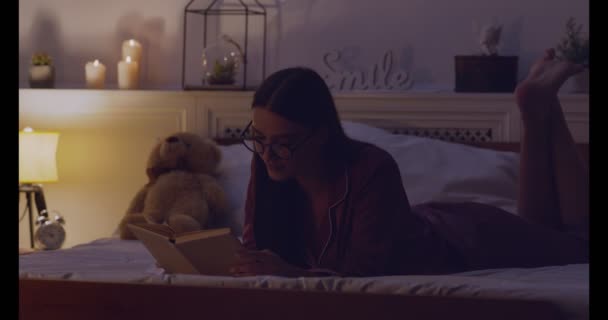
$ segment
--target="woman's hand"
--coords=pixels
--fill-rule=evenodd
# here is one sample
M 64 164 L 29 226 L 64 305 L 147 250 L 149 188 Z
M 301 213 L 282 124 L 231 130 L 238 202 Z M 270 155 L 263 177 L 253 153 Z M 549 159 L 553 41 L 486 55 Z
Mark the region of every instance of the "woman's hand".
M 307 270 L 293 266 L 286 262 L 276 254 L 268 250 L 257 251 L 253 250 L 241 249 L 237 254 L 237 258 L 234 266 L 230 269 L 230 273 L 234 276 L 239 277 L 261 275 L 273 275 L 289 277 L 297 277 L 307 275 Z

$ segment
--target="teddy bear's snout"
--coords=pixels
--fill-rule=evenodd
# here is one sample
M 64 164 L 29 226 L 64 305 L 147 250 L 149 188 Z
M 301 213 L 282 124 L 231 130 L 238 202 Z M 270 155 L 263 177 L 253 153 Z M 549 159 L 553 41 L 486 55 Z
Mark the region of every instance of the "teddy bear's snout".
M 165 139 L 167 140 L 164 140 L 168 143 L 175 143 L 179 141 L 179 139 L 178 138 L 174 136 L 171 136 Z

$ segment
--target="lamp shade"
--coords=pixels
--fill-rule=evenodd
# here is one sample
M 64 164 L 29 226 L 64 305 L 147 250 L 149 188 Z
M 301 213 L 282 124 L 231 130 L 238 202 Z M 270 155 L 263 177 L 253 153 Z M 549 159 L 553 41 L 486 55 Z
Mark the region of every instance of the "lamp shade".
M 19 132 L 19 183 L 30 183 L 53 182 L 58 180 L 56 161 L 56 153 L 59 137 L 59 133 L 53 132 L 34 132 L 31 128 L 27 128 Z

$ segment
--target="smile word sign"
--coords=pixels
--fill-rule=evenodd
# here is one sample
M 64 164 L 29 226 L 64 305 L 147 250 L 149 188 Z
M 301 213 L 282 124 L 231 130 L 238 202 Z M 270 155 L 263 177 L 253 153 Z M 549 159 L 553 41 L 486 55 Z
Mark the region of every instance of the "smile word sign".
M 387 90 L 402 91 L 411 88 L 413 82 L 406 71 L 400 70 L 393 70 L 393 56 L 392 51 L 387 51 L 380 62 L 373 64 L 369 71 L 338 71 L 335 66 L 340 61 L 341 57 L 340 52 L 330 52 L 325 54 L 323 58 L 323 62 L 330 72 L 324 75 L 324 79 L 331 90 Z

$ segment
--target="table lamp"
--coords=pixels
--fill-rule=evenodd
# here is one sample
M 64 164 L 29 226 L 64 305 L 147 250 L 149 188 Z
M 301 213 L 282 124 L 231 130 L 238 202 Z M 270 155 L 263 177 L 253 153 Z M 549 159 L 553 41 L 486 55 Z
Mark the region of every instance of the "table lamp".
M 38 132 L 27 126 L 24 130 L 19 132 L 19 191 L 25 193 L 26 197 L 26 209 L 28 210 L 30 237 L 30 246 L 34 248 L 34 238 L 32 217 L 34 208 L 32 198 L 34 199 L 39 218 L 48 216 L 46 204 L 41 183 L 54 182 L 58 180 L 56 164 L 56 153 L 59 136 L 59 133 L 53 132 Z

